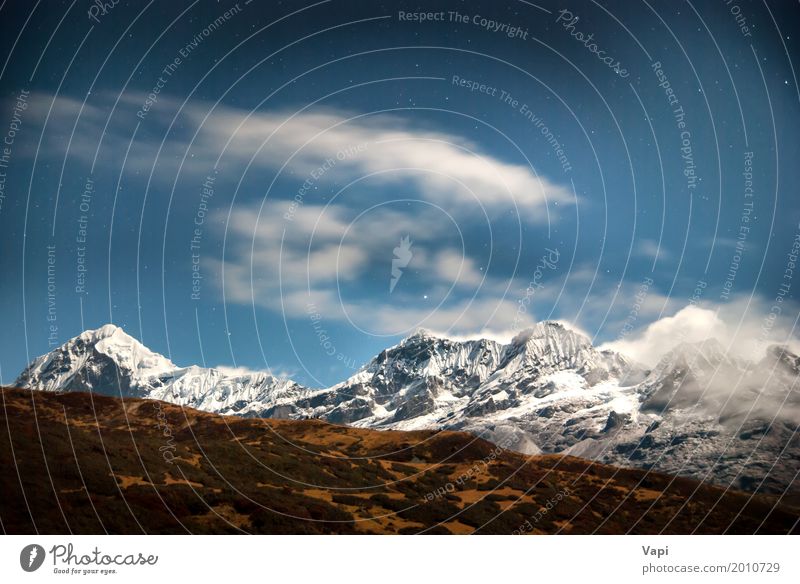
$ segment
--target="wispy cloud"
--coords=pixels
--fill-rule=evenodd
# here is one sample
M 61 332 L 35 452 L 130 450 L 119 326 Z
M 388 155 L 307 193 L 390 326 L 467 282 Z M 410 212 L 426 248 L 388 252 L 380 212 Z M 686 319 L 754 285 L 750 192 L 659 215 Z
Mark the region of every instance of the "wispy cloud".
M 506 279 L 486 276 L 475 258 L 468 257 L 462 250 L 441 242 L 438 218 L 427 215 L 413 216 L 387 209 L 379 210 L 366 222 L 352 220 L 354 211 L 345 207 L 304 205 L 297 208 L 290 223 L 283 218 L 289 203 L 274 201 L 259 205 L 241 205 L 232 212 L 229 221 L 225 212 L 217 211 L 210 222 L 227 236 L 228 252 L 224 261 L 208 259 L 206 266 L 224 289 L 226 301 L 262 306 L 293 318 L 306 318 L 310 304 L 328 319 L 336 321 L 355 319 L 377 334 L 401 334 L 421 326 L 438 330 L 480 330 L 488 326 L 502 327 L 511 325 L 518 307 Z M 392 250 L 403 236 L 413 234 L 415 252 L 402 281 L 390 295 L 387 285 L 391 272 Z M 375 282 L 379 292 L 359 292 L 365 280 Z M 349 292 L 341 289 L 349 283 L 354 284 Z
M 671 255 L 663 245 L 659 246 L 658 242 L 650 239 L 643 239 L 635 244 L 634 249 L 635 255 L 653 260 L 658 259 L 663 261 L 671 258 Z
M 155 167 L 154 180 L 171 185 L 178 175 L 201 181 L 219 161 L 219 166 L 238 175 L 266 170 L 304 179 L 327 164 L 324 183 L 342 186 L 355 182 L 365 182 L 374 187 L 399 187 L 400 191 L 444 208 L 456 215 L 482 213 L 493 214 L 516 209 L 524 222 L 544 222 L 555 219 L 555 202 L 562 206 L 576 201 L 570 188 L 542 176 L 526 165 L 504 161 L 484 151 L 460 135 L 421 127 L 397 114 L 359 115 L 331 108 L 300 111 L 249 111 L 195 100 L 184 106 L 168 96 L 161 96 L 144 121 L 135 115 L 145 96 L 127 93 L 113 106 L 117 97 L 103 93 L 92 96 L 86 104 L 75 98 L 36 94 L 31 100 L 30 120 L 41 127 L 48 115 L 45 152 L 62 160 L 70 136 L 70 157 L 93 163 L 102 137 L 98 160 L 118 165 L 120 152 L 126 151 L 136 125 L 141 125 L 126 160 L 127 171 L 148 175 Z M 77 119 L 77 130 L 71 133 Z

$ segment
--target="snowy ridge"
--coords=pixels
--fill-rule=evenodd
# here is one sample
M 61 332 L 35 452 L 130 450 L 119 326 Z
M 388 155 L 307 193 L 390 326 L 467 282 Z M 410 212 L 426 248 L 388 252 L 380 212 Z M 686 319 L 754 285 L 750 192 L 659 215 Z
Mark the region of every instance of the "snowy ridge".
M 50 391 L 94 391 L 111 395 L 153 398 L 220 414 L 297 419 L 315 418 L 362 427 L 407 430 L 432 428 L 465 430 L 527 454 L 563 452 L 616 464 L 652 468 L 752 490 L 800 491 L 795 478 L 800 451 L 800 391 L 800 359 L 783 346 L 770 347 L 763 359 L 752 363 L 731 358 L 717 341 L 678 345 L 649 372 L 615 353 L 596 349 L 588 339 L 555 322 L 543 322 L 519 334 L 508 345 L 489 340 L 456 341 L 420 331 L 378 354 L 350 378 L 327 389 L 311 389 L 265 372 L 242 372 L 193 366 L 179 367 L 112 325 L 85 332 L 29 364 L 14 385 Z
M 165 357 L 150 350 L 115 325 L 108 324 L 98 329 L 86 331 L 47 354 L 34 360 L 21 374 L 15 382 L 15 386 L 42 389 L 49 391 L 93 391 L 108 395 L 127 397 L 145 397 L 224 414 L 248 414 L 254 409 L 262 410 L 264 403 L 303 388 L 291 381 L 277 378 L 264 372 L 240 375 L 228 373 L 219 369 L 194 366 L 180 368 Z

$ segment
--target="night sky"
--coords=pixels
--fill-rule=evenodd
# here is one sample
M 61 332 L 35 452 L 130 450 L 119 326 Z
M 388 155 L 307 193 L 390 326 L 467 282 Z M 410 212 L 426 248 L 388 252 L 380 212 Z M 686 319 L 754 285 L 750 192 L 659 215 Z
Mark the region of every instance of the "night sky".
M 675 343 L 712 337 L 753 358 L 768 342 L 796 343 L 800 274 L 794 273 L 800 244 L 800 94 L 797 75 L 800 5 L 796 2 L 525 2 L 231 2 L 6 0 L 0 4 L 0 141 L 0 323 L 0 382 L 10 383 L 29 360 L 89 328 L 112 322 L 177 363 L 267 369 L 315 387 L 342 381 L 369 358 L 420 328 L 456 338 L 485 336 L 505 340 L 537 320 L 557 319 L 648 364 Z

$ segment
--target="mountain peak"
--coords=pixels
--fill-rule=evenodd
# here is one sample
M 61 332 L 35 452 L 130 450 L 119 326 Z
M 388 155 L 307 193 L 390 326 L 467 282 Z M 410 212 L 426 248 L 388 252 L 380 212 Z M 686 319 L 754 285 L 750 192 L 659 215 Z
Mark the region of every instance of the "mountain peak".
M 149 353 L 153 351 L 151 351 L 135 338 L 125 332 L 123 328 L 111 323 L 109 323 L 94 329 L 89 329 L 70 339 L 65 342 L 61 347 L 68 347 L 76 345 L 94 347 L 103 352 L 101 347 L 114 346 L 120 346 L 135 347 Z
M 699 342 L 683 342 L 677 345 L 662 357 L 658 363 L 651 371 L 643 383 L 644 394 L 659 407 L 668 404 L 672 399 L 672 395 L 684 381 L 676 385 L 671 381 L 677 379 L 683 380 L 687 377 L 709 383 L 720 368 L 732 367 L 737 368 L 740 364 L 736 359 L 731 357 L 721 343 L 713 337 Z
M 766 348 L 766 353 L 780 359 L 789 359 L 793 360 L 798 358 L 798 355 L 791 350 L 788 345 L 784 344 L 772 344 Z
M 102 385 L 112 388 L 130 389 L 130 380 L 136 377 L 154 377 L 175 370 L 176 366 L 167 358 L 152 351 L 114 324 L 106 324 L 98 328 L 87 330 L 72 338 L 52 351 L 34 360 L 22 373 L 14 384 L 20 387 L 39 386 L 47 389 L 76 390 L 91 390 Z
M 416 340 L 433 339 L 440 338 L 427 329 L 421 328 L 417 328 L 415 331 L 406 337 L 401 342 L 401 344 L 409 342 Z
M 479 333 L 473 335 L 449 337 L 443 334 L 439 334 L 424 328 L 419 328 L 401 340 L 397 346 L 412 344 L 417 341 L 448 341 L 455 344 L 462 344 L 474 342 L 496 342 L 503 345 L 521 345 L 532 339 L 543 339 L 555 336 L 569 336 L 578 338 L 587 343 L 591 342 L 583 335 L 576 332 L 557 321 L 542 321 L 520 331 L 507 342 L 491 339 L 491 335 L 483 336 Z
M 96 329 L 89 329 L 83 332 L 72 340 L 79 339 L 89 343 L 95 343 L 112 337 L 116 335 L 123 335 L 129 338 L 131 338 L 123 329 L 116 325 L 111 323 L 108 323 Z
M 123 331 L 120 327 L 112 323 L 108 323 L 90 332 L 93 332 L 98 335 L 104 337 L 110 336 L 114 334 L 119 331 Z
M 560 336 L 565 334 L 584 337 L 569 329 L 562 324 L 556 321 L 541 321 L 517 333 L 512 339 L 510 344 L 515 345 L 523 344 L 532 339 L 540 339 L 555 336 Z
M 177 368 L 172 362 L 162 355 L 151 350 L 136 339 L 128 334 L 119 326 L 109 323 L 98 328 L 85 331 L 67 342 L 62 347 L 68 347 L 85 345 L 94 347 L 94 350 L 111 358 L 118 364 L 131 370 L 148 370 L 152 374 L 158 374 Z
M 673 367 L 677 364 L 690 365 L 694 364 L 701 365 L 704 363 L 711 366 L 714 366 L 722 362 L 730 360 L 727 351 L 721 343 L 716 338 L 709 338 L 702 341 L 694 342 L 683 342 L 677 345 L 663 357 L 655 369 L 660 370 L 666 367 Z
M 769 366 L 780 365 L 795 375 L 800 373 L 800 357 L 796 354 L 785 344 L 773 344 L 767 348 L 765 356 L 762 360 L 762 364 Z

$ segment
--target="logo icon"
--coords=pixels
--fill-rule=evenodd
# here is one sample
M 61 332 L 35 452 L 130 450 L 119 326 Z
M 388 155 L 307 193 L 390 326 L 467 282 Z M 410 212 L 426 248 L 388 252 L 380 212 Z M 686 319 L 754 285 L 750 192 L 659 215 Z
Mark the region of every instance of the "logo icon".
M 46 556 L 44 548 L 37 544 L 29 544 L 23 548 L 20 554 L 20 564 L 23 570 L 27 572 L 33 572 L 40 568 L 44 561 Z
M 401 238 L 399 245 L 393 249 L 394 258 L 392 260 L 391 276 L 389 290 L 390 294 L 392 293 L 403 273 L 403 269 L 407 267 L 413 256 L 411 249 L 413 242 L 409 240 L 409 235 Z

